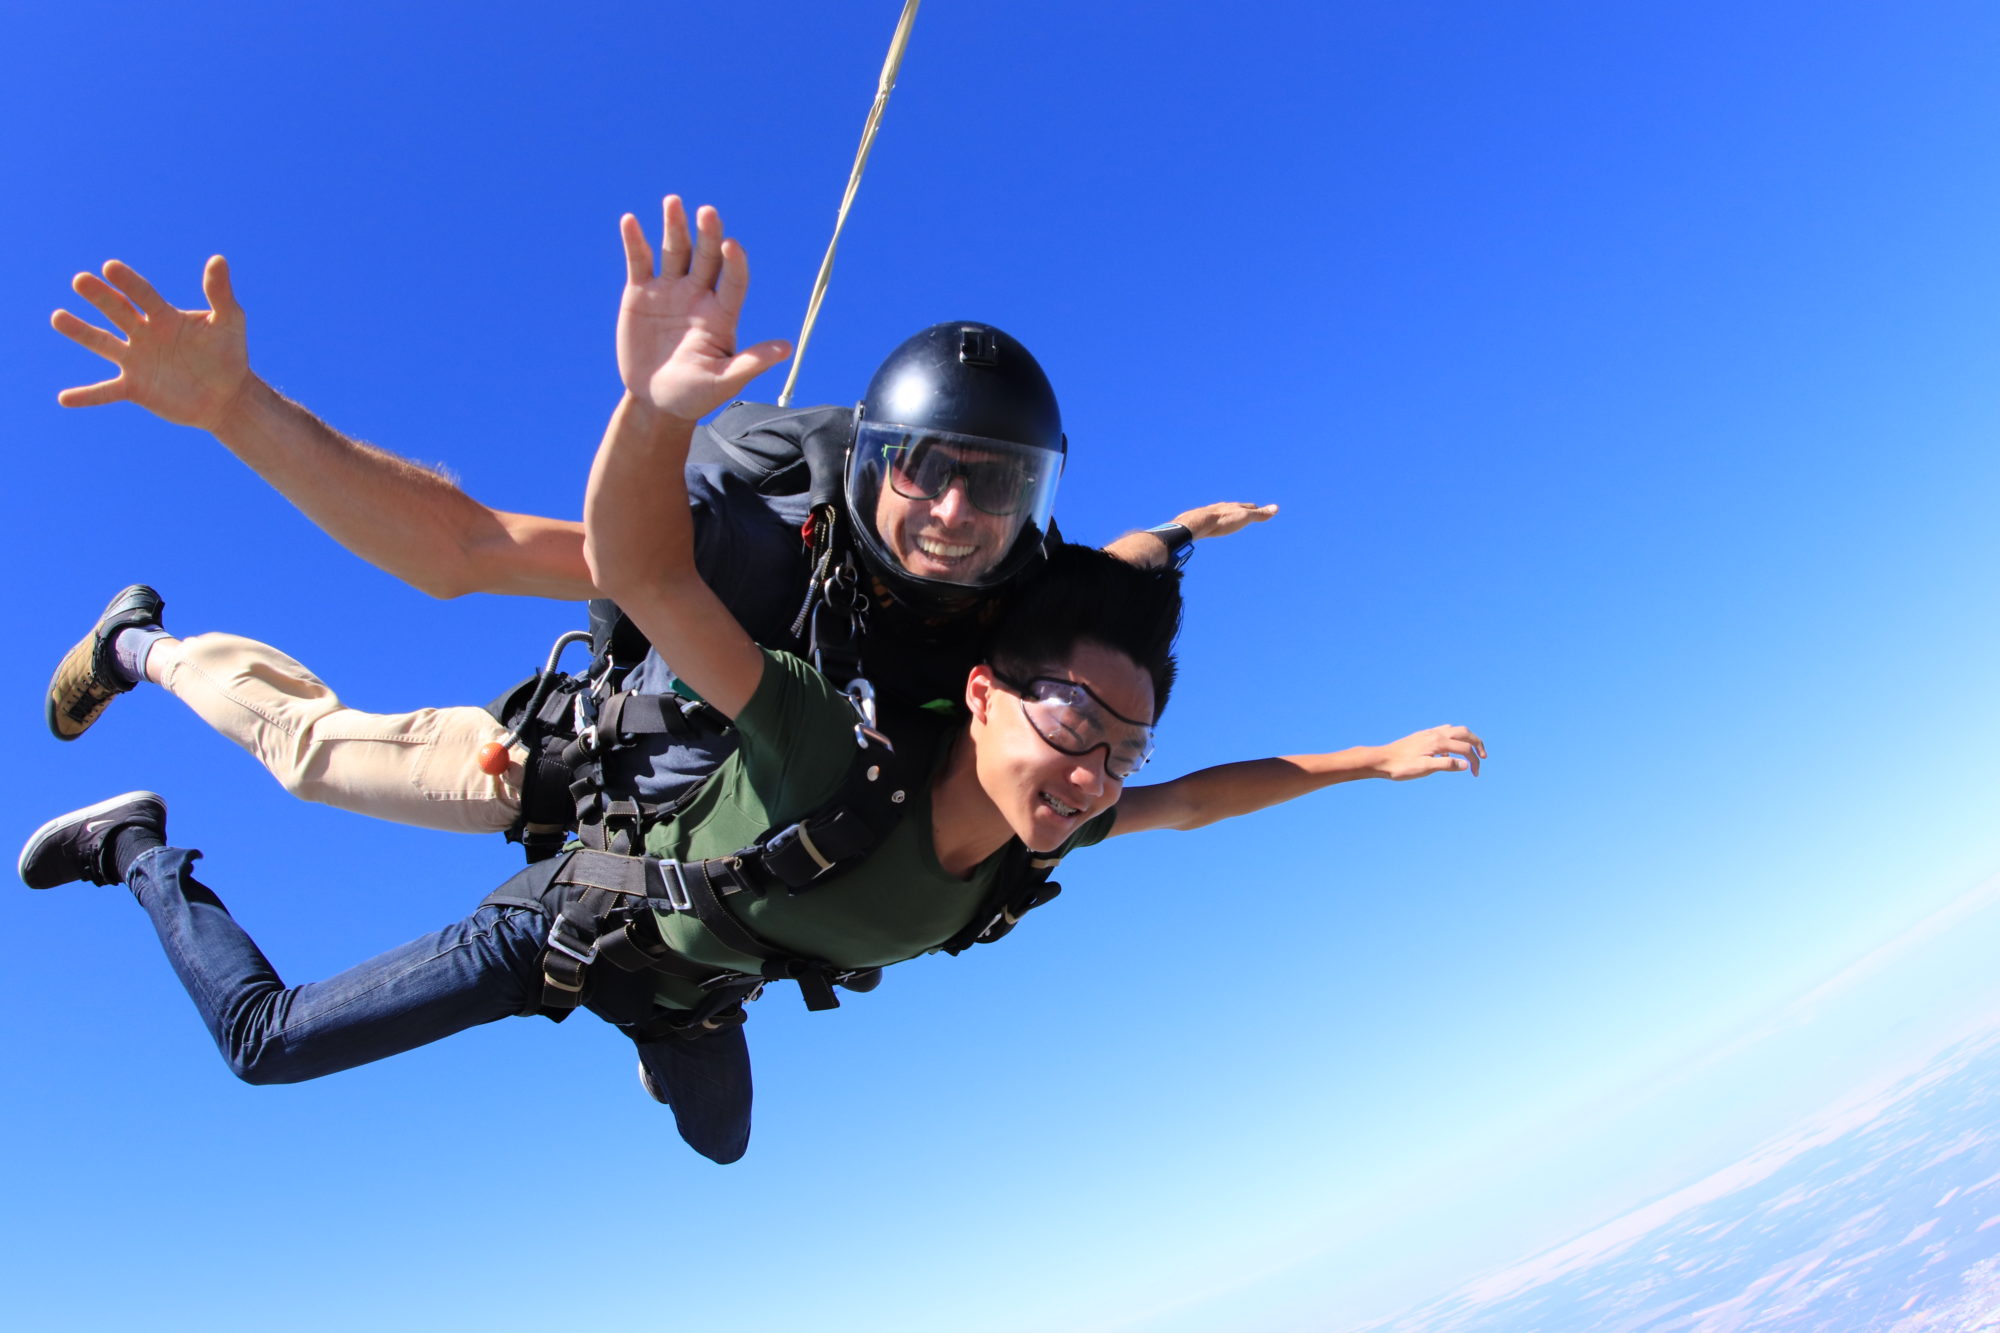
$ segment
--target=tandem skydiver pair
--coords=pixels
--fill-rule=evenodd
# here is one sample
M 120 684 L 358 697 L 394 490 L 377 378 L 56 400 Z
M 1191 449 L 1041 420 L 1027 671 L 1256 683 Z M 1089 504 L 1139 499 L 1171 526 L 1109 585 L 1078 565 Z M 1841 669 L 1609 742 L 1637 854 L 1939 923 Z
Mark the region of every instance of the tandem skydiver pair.
M 666 202 L 659 275 L 636 220 L 621 222 L 629 270 L 618 326 L 622 397 L 594 464 L 582 526 L 486 510 L 436 476 L 340 436 L 251 377 L 225 267 L 209 263 L 210 312 L 177 312 L 122 265 L 76 285 L 127 336 L 123 341 L 59 312 L 56 327 L 120 364 L 120 378 L 63 395 L 74 406 L 129 398 L 170 419 L 208 428 L 357 553 L 442 596 L 474 588 L 615 599 L 648 645 L 637 665 L 619 664 L 607 631 L 593 672 L 626 674 L 575 699 L 587 766 L 579 843 L 525 870 L 464 921 L 324 982 L 288 988 L 188 866 L 197 853 L 166 847 L 164 801 L 136 792 L 48 822 L 23 849 L 21 875 L 36 888 L 79 879 L 130 884 L 233 1069 L 252 1082 L 296 1081 L 368 1061 L 507 1014 L 592 1009 L 635 1037 L 652 1091 L 672 1104 L 683 1136 L 715 1161 L 735 1160 L 748 1141 L 750 1084 L 740 1005 L 771 979 L 794 978 L 818 1008 L 837 984 L 866 987 L 883 964 L 996 936 L 1053 892 L 1046 875 L 1067 852 L 1115 833 L 1199 826 L 1355 777 L 1408 778 L 1479 766 L 1484 744 L 1464 727 L 1432 728 L 1390 745 L 1228 766 L 1128 790 L 1170 686 L 1181 595 L 1171 548 L 1269 515 L 1232 504 L 1188 512 L 1177 531 L 1126 537 L 1107 554 L 1061 544 L 1049 518 L 1065 445 L 1048 381 L 1017 342 L 983 325 L 939 325 L 897 349 L 854 414 L 772 414 L 698 443 L 695 423 L 787 352 L 776 342 L 737 352 L 734 330 L 747 287 L 740 251 L 705 208 L 692 231 L 674 198 Z M 79 735 L 114 694 L 143 676 L 169 685 L 280 772 L 336 773 L 325 730 L 370 739 L 324 687 L 297 715 L 241 724 L 257 707 L 221 662 L 248 649 L 165 636 L 155 596 L 122 597 L 58 670 L 49 705 L 58 734 Z M 371 813 L 474 829 L 515 825 L 530 753 L 520 746 L 507 769 L 434 799 L 411 796 L 410 775 L 339 777 L 305 793 Z M 815 466 L 809 443 L 778 469 L 751 466 L 758 443 L 784 458 L 784 431 L 833 438 L 844 467 Z M 506 731 L 485 713 L 449 740 L 457 763 Z M 606 713 L 657 718 L 659 731 L 602 725 Z

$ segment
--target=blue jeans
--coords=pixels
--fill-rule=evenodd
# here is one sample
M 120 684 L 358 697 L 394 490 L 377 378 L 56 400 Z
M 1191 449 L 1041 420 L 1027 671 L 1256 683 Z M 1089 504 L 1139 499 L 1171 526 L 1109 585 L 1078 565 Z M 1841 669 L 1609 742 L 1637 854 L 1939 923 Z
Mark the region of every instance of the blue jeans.
M 315 1078 L 416 1048 L 471 1027 L 533 1009 L 529 998 L 540 990 L 539 956 L 546 925 L 538 914 L 521 908 L 483 907 L 465 919 L 387 952 L 325 980 L 289 988 L 216 896 L 189 873 L 198 852 L 162 847 L 142 855 L 131 868 L 127 883 L 151 917 L 166 953 L 232 1072 L 252 1084 L 291 1083 Z
M 373 1062 L 503 1017 L 535 1012 L 542 987 L 540 956 L 548 924 L 540 913 L 524 907 L 483 906 L 466 918 L 326 979 L 289 988 L 213 892 L 193 877 L 189 868 L 200 852 L 162 846 L 138 857 L 126 881 L 150 917 L 170 961 L 231 1071 L 252 1084 L 296 1083 Z M 672 1104 L 679 1132 L 698 1151 L 721 1164 L 737 1160 L 748 1145 L 751 1085 L 747 1049 L 739 1026 L 692 1041 L 671 1038 L 638 1042 L 639 1055 Z M 649 979 L 602 966 L 594 970 L 589 1007 L 601 1018 L 627 1029 L 654 1016 Z M 556 863 L 542 863 L 511 882 L 528 898 L 546 883 Z

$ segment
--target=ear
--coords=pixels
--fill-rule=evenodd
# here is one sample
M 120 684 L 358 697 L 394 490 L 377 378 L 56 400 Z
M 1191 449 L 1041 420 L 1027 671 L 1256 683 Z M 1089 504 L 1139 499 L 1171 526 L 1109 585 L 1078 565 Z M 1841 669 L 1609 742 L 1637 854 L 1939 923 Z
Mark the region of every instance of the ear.
M 980 664 L 973 667 L 968 674 L 965 691 L 965 703 L 975 723 L 986 724 L 996 686 L 991 670 L 986 664 Z

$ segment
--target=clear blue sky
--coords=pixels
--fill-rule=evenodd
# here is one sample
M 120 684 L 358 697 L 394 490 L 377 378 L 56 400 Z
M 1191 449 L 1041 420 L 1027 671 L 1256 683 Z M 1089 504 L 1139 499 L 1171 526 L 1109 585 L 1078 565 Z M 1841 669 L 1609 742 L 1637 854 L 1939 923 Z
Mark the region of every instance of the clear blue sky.
M 923 11 L 802 379 L 801 401 L 848 401 L 904 333 L 944 318 L 989 319 L 1035 348 L 1061 393 L 1073 456 L 1057 511 L 1072 536 L 1100 541 L 1211 499 L 1279 500 L 1282 517 L 1195 557 L 1184 667 L 1156 770 L 1369 741 L 1463 720 L 1493 745 L 1487 776 L 1343 788 L 1233 827 L 1115 842 L 1067 867 L 1065 898 L 998 949 L 910 966 L 831 1016 L 775 995 L 755 1018 L 759 1127 L 745 1162 L 719 1170 L 683 1150 L 603 1025 L 513 1021 L 317 1085 L 251 1090 L 230 1080 L 122 890 L 1 894 L 14 967 L 0 1263 L 22 1319 L 69 1329 L 540 1327 L 576 1308 L 567 1261 L 524 1254 L 538 1225 L 626 1250 L 629 1279 L 591 1299 L 594 1322 L 648 1328 L 745 1319 L 837 1329 L 1232 1328 L 1248 1309 L 1323 1326 L 1388 1310 L 1686 1182 L 1992 995 L 1957 983 L 1964 947 L 1830 1018 L 1787 1026 L 1795 1000 L 2000 870 L 1994 673 L 2000 245 L 2000 16 L 1984 5 L 979 4 L 932 0 Z M 287 646 L 364 708 L 482 702 L 530 670 L 576 609 L 480 596 L 437 604 L 339 551 L 212 441 L 123 407 L 65 413 L 53 396 L 100 365 L 46 328 L 73 272 L 119 256 L 189 303 L 208 253 L 231 257 L 259 371 L 343 429 L 450 469 L 493 505 L 571 515 L 615 385 L 616 217 L 673 190 L 719 207 L 753 259 L 750 336 L 795 336 L 898 4 L 818 5 L 60 6 L 21 11 L 1 52 L 0 436 L 8 447 L 4 809 L 17 837 L 60 810 L 139 785 L 168 795 L 176 834 L 290 979 L 310 979 L 460 915 L 519 863 L 512 847 L 377 825 L 295 803 L 164 694 L 137 694 L 69 748 L 41 731 L 47 671 L 119 586 L 154 582 L 178 630 L 231 629 Z M 1976 912 L 1937 948 L 1994 927 Z

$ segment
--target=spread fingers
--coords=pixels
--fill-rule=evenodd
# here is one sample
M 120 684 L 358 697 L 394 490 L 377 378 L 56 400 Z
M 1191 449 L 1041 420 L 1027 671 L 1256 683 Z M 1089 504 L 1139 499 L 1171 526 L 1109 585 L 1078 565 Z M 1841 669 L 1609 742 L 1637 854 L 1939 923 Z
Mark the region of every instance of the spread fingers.
M 668 195 L 663 201 L 663 221 L 660 254 L 660 276 L 665 279 L 687 275 L 690 259 L 690 241 L 687 233 L 685 209 L 679 195 Z
M 627 213 L 620 218 L 620 233 L 627 263 L 627 285 L 639 286 L 651 280 L 653 272 L 653 255 L 640 224 L 634 215 Z
M 93 352 L 116 363 L 130 344 L 81 319 L 65 309 L 58 309 L 51 315 L 51 325 L 55 330 Z
M 103 381 L 90 385 L 66 389 L 58 392 L 58 404 L 67 408 L 93 407 L 123 400 L 125 396 L 123 376 L 116 379 Z
M 141 275 L 121 261 L 114 259 L 106 262 L 103 267 L 104 276 L 148 317 L 159 317 L 172 313 L 173 309 Z
M 94 274 L 78 273 L 72 283 L 73 290 L 103 314 L 107 320 L 121 331 L 129 335 L 144 322 L 143 316 L 118 290 Z
M 719 212 L 711 206 L 704 205 L 696 212 L 696 237 L 692 259 L 687 270 L 689 277 L 704 288 L 713 288 L 722 267 L 723 228 Z

